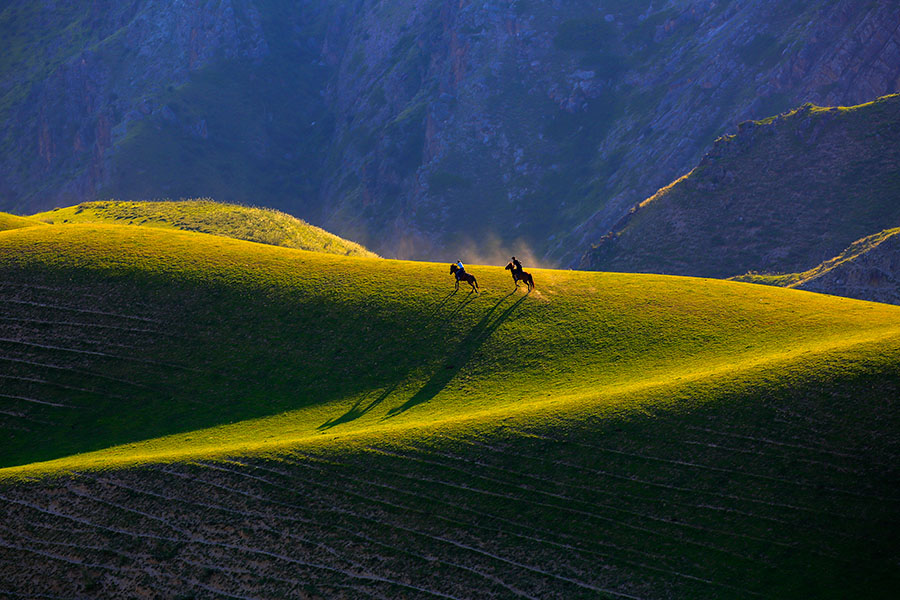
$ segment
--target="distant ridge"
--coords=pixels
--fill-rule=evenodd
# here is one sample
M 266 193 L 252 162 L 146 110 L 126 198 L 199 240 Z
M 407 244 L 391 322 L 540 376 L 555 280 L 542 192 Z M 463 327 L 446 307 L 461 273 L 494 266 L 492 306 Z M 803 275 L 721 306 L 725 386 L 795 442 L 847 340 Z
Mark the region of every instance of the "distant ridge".
M 199 232 L 284 247 L 352 256 L 377 256 L 361 245 L 337 236 L 278 210 L 221 203 L 208 199 L 136 202 L 132 201 L 105 201 L 87 202 L 34 215 L 32 218 L 53 224 L 78 223 L 102 223 L 165 228 Z
M 900 144 L 900 95 L 890 95 L 860 106 L 823 108 L 809 104 L 780 116 L 740 124 L 738 134 L 721 137 L 695 169 L 638 205 L 582 258 L 582 266 L 588 269 L 717 277 L 728 277 L 749 271 L 802 272 L 841 252 L 855 240 L 900 223 Z
M 774 285 L 859 299 L 900 304 L 900 228 L 893 228 L 858 240 L 839 255 L 805 272 L 788 274 L 771 274 L 749 273 L 731 278 L 737 281 Z

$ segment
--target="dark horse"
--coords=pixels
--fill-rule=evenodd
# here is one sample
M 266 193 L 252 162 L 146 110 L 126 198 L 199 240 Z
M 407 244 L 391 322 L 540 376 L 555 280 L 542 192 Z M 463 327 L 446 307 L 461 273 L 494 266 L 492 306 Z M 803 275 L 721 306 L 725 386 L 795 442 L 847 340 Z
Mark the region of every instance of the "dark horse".
M 456 290 L 460 289 L 459 288 L 459 281 L 461 280 L 469 283 L 473 290 L 477 293 L 479 292 L 478 286 L 476 278 L 472 275 L 468 273 L 463 272 L 461 276 L 456 279 Z M 455 264 L 451 264 L 450 271 L 451 274 L 454 275 L 459 271 L 459 267 Z
M 504 269 L 511 271 L 514 282 L 517 288 L 520 280 L 526 283 L 526 286 L 529 292 L 535 288 L 533 277 L 530 273 L 523 271 L 517 271 L 513 264 L 510 261 Z

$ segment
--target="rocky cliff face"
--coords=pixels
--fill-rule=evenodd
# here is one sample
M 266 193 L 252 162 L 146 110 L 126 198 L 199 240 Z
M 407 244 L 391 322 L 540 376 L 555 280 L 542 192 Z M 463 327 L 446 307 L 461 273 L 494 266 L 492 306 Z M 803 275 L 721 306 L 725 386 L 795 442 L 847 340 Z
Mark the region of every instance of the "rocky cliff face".
M 635 203 L 694 164 L 715 138 L 746 118 L 761 118 L 803 103 L 852 104 L 897 90 L 900 73 L 900 9 L 894 1 L 785 2 L 781 0 L 487 1 L 445 0 L 380 2 L 375 0 L 282 2 L 275 0 L 159 3 L 151 0 L 44 3 L 37 7 L 22 0 L 9 3 L 0 15 L 12 51 L 0 64 L 0 120 L 3 126 L 0 208 L 23 211 L 103 197 L 208 196 L 280 207 L 364 243 L 386 256 L 496 260 L 493 254 L 513 250 L 548 263 L 571 264 Z

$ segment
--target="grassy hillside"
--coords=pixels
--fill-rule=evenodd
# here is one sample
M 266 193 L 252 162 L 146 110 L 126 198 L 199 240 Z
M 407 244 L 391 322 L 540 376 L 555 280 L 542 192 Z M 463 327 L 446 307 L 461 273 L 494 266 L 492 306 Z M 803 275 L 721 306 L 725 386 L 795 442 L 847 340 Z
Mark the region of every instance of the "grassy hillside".
M 859 239 L 837 256 L 809 270 L 800 273 L 774 274 L 749 273 L 731 278 L 736 281 L 773 285 L 896 304 L 900 303 L 900 286 L 897 281 L 900 270 L 899 256 L 900 228 L 893 228 Z
M 861 106 L 825 108 L 807 105 L 784 115 L 741 125 L 737 134 L 723 137 L 694 170 L 634 208 L 584 259 L 584 265 L 594 269 L 720 277 L 727 277 L 750 271 L 802 272 L 837 254 L 864 235 L 900 224 L 900 209 L 895 199 L 900 195 L 900 148 L 895 142 L 900 131 L 900 95 L 892 95 Z
M 43 223 L 34 219 L 0 212 L 0 231 L 40 225 L 44 224 Z
M 499 267 L 472 266 L 484 293 L 453 292 L 447 266 L 312 253 L 181 231 L 108 225 L 75 225 L 0 232 L 0 353 L 2 449 L 0 500 L 5 512 L 0 564 L 7 591 L 63 595 L 169 595 L 357 597 L 845 597 L 850 591 L 878 598 L 896 587 L 898 492 L 895 466 L 900 455 L 896 401 L 900 385 L 900 308 L 743 283 L 660 276 L 534 270 L 538 290 L 526 296 Z M 151 577 L 139 565 L 154 564 Z
M 143 202 L 117 201 L 88 202 L 37 214 L 31 217 L 51 224 L 74 223 L 101 223 L 137 225 L 195 231 L 285 247 L 353 256 L 376 256 L 357 243 L 346 240 L 285 213 L 276 210 L 219 203 L 209 200 Z

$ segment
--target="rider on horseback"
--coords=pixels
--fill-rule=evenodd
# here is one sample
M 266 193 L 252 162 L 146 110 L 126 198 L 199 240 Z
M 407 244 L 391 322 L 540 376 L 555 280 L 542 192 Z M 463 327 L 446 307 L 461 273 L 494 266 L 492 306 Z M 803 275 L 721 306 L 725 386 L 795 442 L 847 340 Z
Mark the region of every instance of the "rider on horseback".
M 465 268 L 461 260 L 458 260 L 456 264 L 458 268 L 458 269 L 455 274 L 457 281 L 460 281 L 465 274 Z
M 517 278 L 521 278 L 523 271 L 523 267 L 521 263 L 517 260 L 515 256 L 512 256 L 511 261 L 514 267 L 513 273 Z

